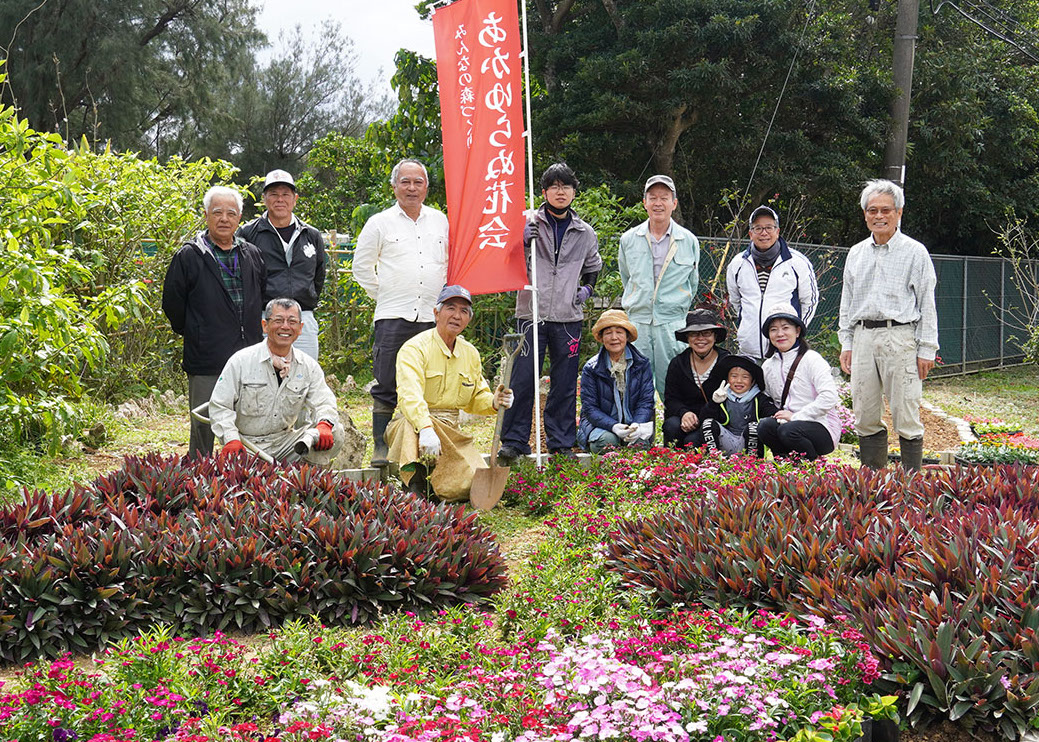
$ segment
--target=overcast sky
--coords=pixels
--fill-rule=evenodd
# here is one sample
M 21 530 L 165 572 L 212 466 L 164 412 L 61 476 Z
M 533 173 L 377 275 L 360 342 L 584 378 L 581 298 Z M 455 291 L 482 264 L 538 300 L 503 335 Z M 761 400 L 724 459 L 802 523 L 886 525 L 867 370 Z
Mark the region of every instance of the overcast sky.
M 364 82 L 378 78 L 386 91 L 390 91 L 389 81 L 394 72 L 394 56 L 399 48 L 406 48 L 431 58 L 435 57 L 432 21 L 423 21 L 414 10 L 415 0 L 256 0 L 261 10 L 258 19 L 259 26 L 273 42 L 277 40 L 279 31 L 301 23 L 305 30 L 318 27 L 321 21 L 330 18 L 339 22 L 344 34 L 353 40 L 358 54 L 358 72 Z

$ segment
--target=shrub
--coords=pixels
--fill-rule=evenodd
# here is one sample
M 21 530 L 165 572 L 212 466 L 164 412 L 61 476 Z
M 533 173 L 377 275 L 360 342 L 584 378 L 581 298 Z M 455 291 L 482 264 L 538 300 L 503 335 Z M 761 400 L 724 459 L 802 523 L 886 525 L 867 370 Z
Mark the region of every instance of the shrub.
M 168 624 L 180 632 L 227 630 L 258 631 L 295 617 L 313 615 L 334 623 L 367 623 L 389 608 L 415 609 L 484 601 L 504 585 L 504 564 L 492 536 L 460 507 L 437 506 L 396 490 L 354 484 L 330 472 L 302 466 L 280 468 L 239 458 L 223 462 L 210 458 L 199 463 L 153 456 L 127 458 L 123 468 L 92 483 L 60 494 L 26 493 L 25 502 L 0 511 L 0 660 L 13 661 L 40 655 L 55 656 L 69 648 L 84 652 L 149 625 Z
M 922 478 L 900 470 L 875 473 L 850 469 L 786 480 L 770 479 L 739 487 L 721 487 L 714 498 L 696 498 L 677 512 L 621 523 L 607 547 L 607 565 L 618 571 L 626 585 L 655 591 L 660 602 L 674 606 L 695 602 L 762 607 L 853 619 L 885 661 L 883 684 L 906 693 L 911 720 L 919 725 L 939 716 L 1016 740 L 1033 721 L 1039 708 L 1039 609 L 1039 534 L 1039 468 L 1003 467 L 992 469 L 957 469 Z

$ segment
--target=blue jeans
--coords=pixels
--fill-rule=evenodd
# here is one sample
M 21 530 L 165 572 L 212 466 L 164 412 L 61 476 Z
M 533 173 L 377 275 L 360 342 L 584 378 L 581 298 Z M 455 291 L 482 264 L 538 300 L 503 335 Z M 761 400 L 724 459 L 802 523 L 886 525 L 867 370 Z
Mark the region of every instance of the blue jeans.
M 541 322 L 539 328 L 539 378 L 547 349 L 550 365 L 550 387 L 547 397 L 543 422 L 549 449 L 571 449 L 576 443 L 576 391 L 579 366 L 579 347 L 582 323 L 576 322 Z M 531 452 L 529 442 L 532 420 L 534 392 L 533 367 L 533 323 L 529 320 L 517 320 L 518 331 L 524 335 L 523 349 L 514 364 L 511 381 L 515 397 L 514 405 L 504 413 L 501 437 L 501 443 L 525 455 Z

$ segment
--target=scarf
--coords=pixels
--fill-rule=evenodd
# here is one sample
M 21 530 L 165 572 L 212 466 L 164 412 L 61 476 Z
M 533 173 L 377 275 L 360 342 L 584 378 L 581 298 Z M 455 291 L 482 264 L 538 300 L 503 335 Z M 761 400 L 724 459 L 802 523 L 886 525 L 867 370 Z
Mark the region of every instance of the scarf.
M 280 381 L 288 377 L 292 359 L 292 353 L 291 349 L 288 355 L 283 357 L 275 354 L 271 351 L 271 360 L 272 364 L 279 374 Z
M 727 394 L 728 399 L 734 402 L 741 403 L 750 402 L 761 391 L 756 382 L 750 389 L 741 395 L 736 394 L 730 389 Z
M 626 370 L 628 363 L 627 355 L 616 361 L 611 361 L 610 373 L 613 377 L 616 388 L 623 400 L 626 392 Z
M 777 238 L 776 242 L 772 246 L 766 250 L 762 251 L 755 246 L 751 246 L 751 254 L 756 265 L 764 267 L 771 267 L 779 256 L 781 247 L 780 239 Z

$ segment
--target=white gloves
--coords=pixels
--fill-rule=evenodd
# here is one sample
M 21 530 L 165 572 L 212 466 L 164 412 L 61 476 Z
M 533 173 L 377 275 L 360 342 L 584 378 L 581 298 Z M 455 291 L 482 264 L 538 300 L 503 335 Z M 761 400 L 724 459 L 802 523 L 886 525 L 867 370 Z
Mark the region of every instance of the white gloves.
M 612 426 L 612 431 L 615 436 L 622 440 L 628 441 L 634 437 L 639 427 L 635 424 L 630 425 L 622 423 L 618 423 Z
M 419 449 L 421 455 L 430 455 L 436 457 L 440 455 L 441 451 L 441 442 L 433 427 L 426 427 L 419 431 Z
M 499 384 L 495 391 L 493 405 L 496 410 L 504 408 L 507 409 L 511 408 L 514 402 L 514 394 L 512 389 L 506 389 L 503 384 Z
M 722 404 L 727 398 L 728 393 L 730 389 L 730 385 L 726 381 L 722 381 L 719 387 L 712 393 L 712 399 L 715 403 Z
M 652 440 L 654 429 L 654 425 L 652 421 L 641 423 L 637 423 L 637 432 L 635 436 L 636 438 L 644 440 Z

